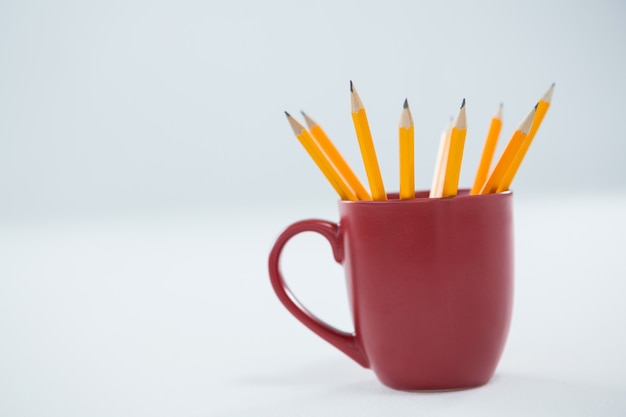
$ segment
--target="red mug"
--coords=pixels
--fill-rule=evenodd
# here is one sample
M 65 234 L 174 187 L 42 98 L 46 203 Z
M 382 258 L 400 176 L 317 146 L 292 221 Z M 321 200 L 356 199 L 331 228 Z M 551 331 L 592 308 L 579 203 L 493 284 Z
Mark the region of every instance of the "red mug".
M 372 369 L 383 384 L 399 390 L 449 390 L 476 387 L 487 383 L 494 373 L 504 348 L 511 320 L 513 297 L 513 235 L 512 196 L 510 192 L 471 196 L 464 190 L 454 198 L 430 199 L 427 192 L 417 192 L 414 200 L 399 200 L 397 194 L 390 194 L 387 201 L 339 201 L 340 224 L 319 220 L 303 220 L 290 226 L 277 238 L 269 258 L 269 274 L 274 291 L 287 310 L 311 330 L 364 367 Z M 355 333 L 342 332 L 320 320 L 302 306 L 286 285 L 279 267 L 280 254 L 288 240 L 302 232 L 317 232 L 326 238 L 331 245 L 335 260 L 344 266 Z

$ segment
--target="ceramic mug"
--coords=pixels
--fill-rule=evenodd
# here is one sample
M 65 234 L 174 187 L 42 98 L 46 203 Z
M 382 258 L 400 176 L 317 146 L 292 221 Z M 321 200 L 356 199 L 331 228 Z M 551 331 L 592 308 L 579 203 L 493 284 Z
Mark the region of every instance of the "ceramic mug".
M 372 369 L 382 383 L 392 388 L 404 390 L 448 390 L 475 387 L 487 383 L 494 373 L 504 348 L 511 319 L 513 295 L 513 237 L 512 192 L 471 196 L 464 190 L 454 198 L 430 199 L 427 192 L 417 192 L 414 200 L 399 200 L 397 194 L 390 195 L 387 201 L 339 201 L 340 220 L 338 224 L 322 220 L 303 220 L 290 226 L 277 238 L 269 258 L 269 273 L 273 289 L 288 311 L 311 330 L 364 367 Z M 287 286 L 279 268 L 281 253 L 286 243 L 294 236 L 303 232 L 316 232 L 325 237 L 331 245 L 335 260 L 344 266 L 355 333 L 339 331 L 316 317 L 300 304 Z

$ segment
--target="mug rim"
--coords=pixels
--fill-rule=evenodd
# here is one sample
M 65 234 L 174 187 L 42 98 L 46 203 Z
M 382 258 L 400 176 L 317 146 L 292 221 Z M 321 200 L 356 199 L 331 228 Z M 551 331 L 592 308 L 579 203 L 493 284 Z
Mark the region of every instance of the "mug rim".
M 399 192 L 390 192 L 386 193 L 388 200 L 358 200 L 354 201 L 348 200 L 339 200 L 339 204 L 356 205 L 368 205 L 372 204 L 376 205 L 385 204 L 432 204 L 443 203 L 447 204 L 451 202 L 460 200 L 465 201 L 471 199 L 500 198 L 504 198 L 513 194 L 512 190 L 503 191 L 503 192 L 478 195 L 470 195 L 469 193 L 470 189 L 466 188 L 458 189 L 458 195 L 453 197 L 437 198 L 430 198 L 429 195 L 430 190 L 415 190 L 415 198 L 411 199 L 399 199 Z

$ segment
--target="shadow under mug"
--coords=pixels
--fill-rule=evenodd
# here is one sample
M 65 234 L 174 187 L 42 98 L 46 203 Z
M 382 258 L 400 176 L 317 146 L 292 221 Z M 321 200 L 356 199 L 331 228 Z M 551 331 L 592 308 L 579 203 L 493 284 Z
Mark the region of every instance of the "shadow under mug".
M 269 274 L 274 291 L 287 310 L 311 330 L 364 367 L 372 369 L 383 384 L 399 390 L 448 390 L 475 387 L 487 383 L 494 373 L 504 348 L 511 320 L 513 297 L 513 237 L 512 192 L 471 196 L 464 189 L 454 198 L 430 199 L 427 192 L 417 192 L 414 200 L 399 200 L 397 194 L 390 194 L 387 201 L 339 201 L 340 220 L 338 224 L 322 220 L 305 220 L 292 224 L 276 240 L 269 258 Z M 279 267 L 281 253 L 286 243 L 294 236 L 303 232 L 316 232 L 325 237 L 331 245 L 335 260 L 344 266 L 352 315 L 354 322 L 354 334 L 339 331 L 316 317 L 299 303 L 286 284 Z

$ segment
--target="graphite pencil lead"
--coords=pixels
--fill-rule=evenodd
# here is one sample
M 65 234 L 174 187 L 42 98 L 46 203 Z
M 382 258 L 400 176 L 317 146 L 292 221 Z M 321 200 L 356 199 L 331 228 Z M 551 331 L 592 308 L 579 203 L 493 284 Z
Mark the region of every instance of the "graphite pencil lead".
M 462 103 L 460 107 L 461 109 L 465 107 L 465 98 L 463 98 Z
M 287 117 L 291 117 L 289 113 L 286 111 L 284 111 L 284 112 Z
M 353 83 L 351 79 L 350 82 L 350 92 L 353 92 Z
M 403 105 L 403 106 L 405 109 L 408 108 L 408 100 L 406 97 Z

